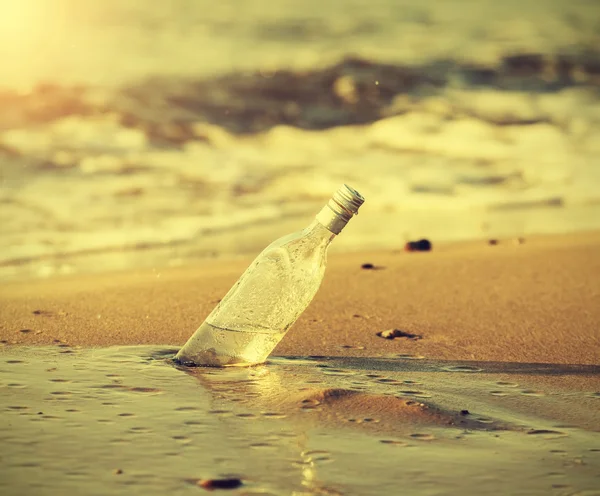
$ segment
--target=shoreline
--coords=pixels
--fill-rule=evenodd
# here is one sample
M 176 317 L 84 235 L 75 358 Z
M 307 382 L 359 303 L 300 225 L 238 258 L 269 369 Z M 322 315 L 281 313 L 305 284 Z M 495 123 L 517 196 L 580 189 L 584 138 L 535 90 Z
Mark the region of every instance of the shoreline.
M 596 328 L 600 318 L 600 284 L 594 274 L 600 273 L 600 231 L 585 234 L 529 237 L 521 245 L 502 241 L 493 247 L 483 242 L 443 243 L 426 254 L 385 251 L 330 254 L 325 280 L 314 300 L 274 352 L 275 356 L 314 355 L 359 357 L 416 354 L 431 359 L 596 365 L 600 348 Z M 234 260 L 202 260 L 193 265 L 164 269 L 143 269 L 103 274 L 64 276 L 45 280 L 5 283 L 0 288 L 0 339 L 6 344 L 29 345 L 56 344 L 55 340 L 77 346 L 100 346 L 138 344 L 183 344 L 252 260 L 241 257 Z M 375 333 L 395 327 L 422 337 L 417 339 L 381 339 Z M 361 270 L 362 263 L 372 263 L 383 270 Z

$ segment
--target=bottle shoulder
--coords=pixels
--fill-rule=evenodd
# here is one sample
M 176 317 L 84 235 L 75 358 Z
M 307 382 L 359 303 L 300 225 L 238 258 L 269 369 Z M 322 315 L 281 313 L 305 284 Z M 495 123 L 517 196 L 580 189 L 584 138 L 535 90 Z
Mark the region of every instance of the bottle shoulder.
M 307 227 L 303 229 L 283 236 L 275 240 L 263 250 L 263 252 L 281 249 L 281 248 L 292 251 L 326 251 L 331 241 L 335 236 L 322 225 L 315 221 Z

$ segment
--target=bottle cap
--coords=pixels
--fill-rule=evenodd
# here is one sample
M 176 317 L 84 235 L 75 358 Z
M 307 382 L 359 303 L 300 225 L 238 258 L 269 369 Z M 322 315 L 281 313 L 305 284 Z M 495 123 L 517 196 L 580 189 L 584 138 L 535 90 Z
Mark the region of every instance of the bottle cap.
M 357 215 L 359 208 L 365 200 L 357 191 L 345 184 L 336 191 L 325 207 L 317 214 L 316 219 L 328 229 L 335 234 L 339 234 L 343 228 L 352 217 L 353 215 Z

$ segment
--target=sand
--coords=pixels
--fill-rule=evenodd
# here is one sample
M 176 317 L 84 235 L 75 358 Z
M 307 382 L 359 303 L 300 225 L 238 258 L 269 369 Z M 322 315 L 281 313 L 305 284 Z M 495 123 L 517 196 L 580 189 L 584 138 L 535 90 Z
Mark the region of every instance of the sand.
M 57 277 L 53 279 L 5 283 L 0 289 L 0 325 L 2 344 L 4 409 L 10 421 L 0 438 L 10 446 L 8 463 L 1 467 L 6 489 L 46 493 L 58 490 L 94 492 L 102 480 L 104 494 L 117 494 L 126 482 L 149 492 L 176 491 L 207 477 L 239 476 L 243 487 L 236 494 L 278 494 L 309 487 L 313 494 L 388 494 L 399 484 L 410 483 L 416 494 L 426 494 L 432 484 L 444 495 L 459 489 L 465 494 L 477 494 L 482 488 L 541 493 L 551 489 L 594 491 L 600 434 L 599 395 L 600 231 L 571 235 L 500 239 L 496 245 L 481 241 L 435 245 L 432 252 L 381 251 L 331 254 L 324 284 L 314 301 L 276 349 L 266 366 L 237 369 L 177 369 L 169 361 L 251 260 L 201 260 L 187 267 Z M 376 332 L 396 328 L 414 336 L 383 340 Z M 43 478 L 37 467 L 51 467 Z M 367 467 L 361 479 L 351 475 Z
M 526 238 L 521 245 L 518 240 L 502 239 L 495 246 L 483 241 L 437 246 L 429 253 L 382 252 L 330 254 L 325 280 L 313 302 L 274 352 L 277 356 L 308 355 L 374 357 L 398 353 L 419 354 L 431 359 L 488 361 L 514 363 L 598 364 L 600 356 L 598 325 L 600 321 L 600 231 L 585 234 Z M 0 308 L 1 338 L 5 344 L 50 345 L 57 340 L 73 345 L 94 346 L 141 344 L 183 345 L 252 259 L 226 260 L 201 260 L 189 267 L 56 278 L 4 284 L 0 289 L 2 304 Z M 422 339 L 381 339 L 376 332 L 396 328 L 419 335 Z M 373 263 L 377 270 L 361 270 L 362 263 Z

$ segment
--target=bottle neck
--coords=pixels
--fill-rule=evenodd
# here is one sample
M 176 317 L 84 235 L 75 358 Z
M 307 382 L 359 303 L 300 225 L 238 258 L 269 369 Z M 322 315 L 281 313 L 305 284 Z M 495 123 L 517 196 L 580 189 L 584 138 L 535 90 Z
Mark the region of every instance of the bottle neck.
M 320 244 L 327 246 L 336 236 L 336 234 L 332 232 L 326 227 L 316 219 L 309 225 L 304 229 L 305 233 L 312 238 L 318 240 Z
M 336 210 L 332 209 L 331 204 L 334 203 L 330 201 L 327 205 L 326 204 L 316 216 L 316 221 L 329 231 L 335 235 L 339 234 L 346 225 L 352 216 L 353 215 L 335 204 Z

